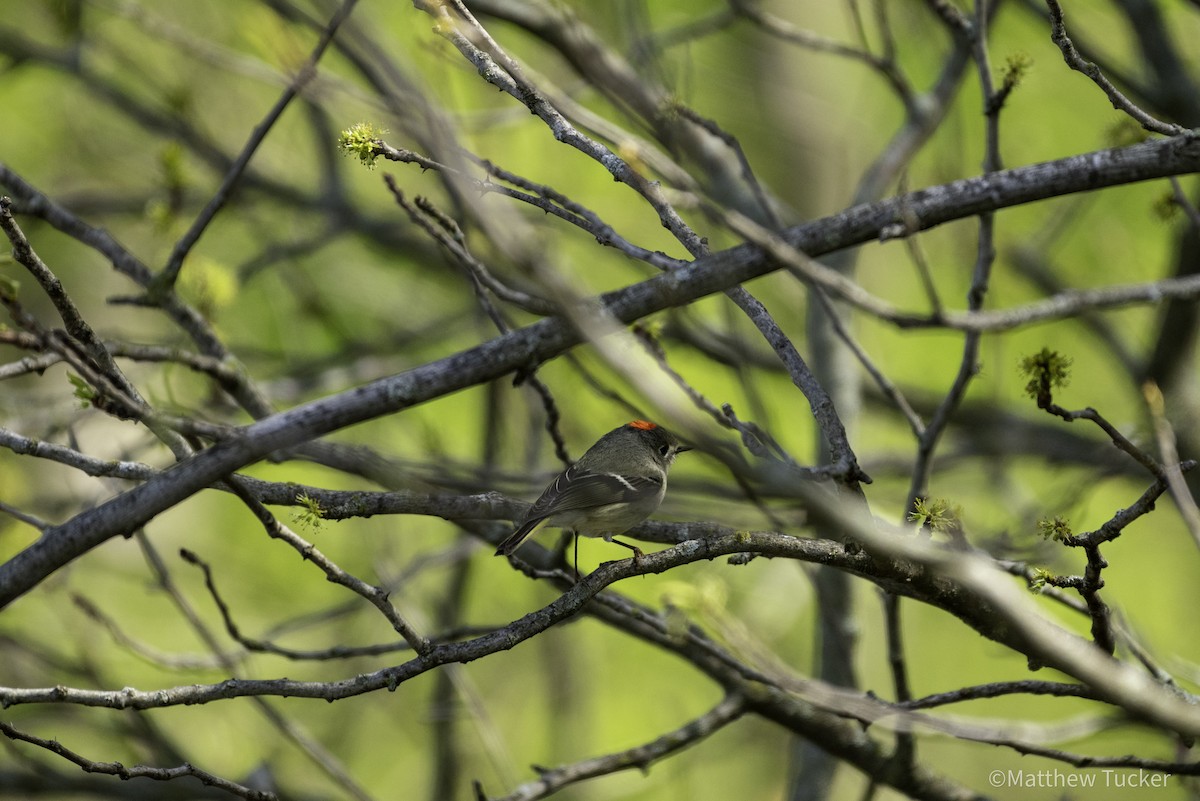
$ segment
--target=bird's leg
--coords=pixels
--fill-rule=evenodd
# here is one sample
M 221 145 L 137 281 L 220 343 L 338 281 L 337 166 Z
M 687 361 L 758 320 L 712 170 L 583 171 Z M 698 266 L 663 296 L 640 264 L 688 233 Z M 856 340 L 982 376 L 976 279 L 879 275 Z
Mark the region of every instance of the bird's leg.
M 574 533 L 574 558 L 573 562 L 574 568 L 574 580 L 577 585 L 579 581 L 578 554 L 578 549 L 579 537 L 578 533 Z
M 617 539 L 615 538 L 610 538 L 609 541 L 613 543 L 618 544 L 631 550 L 634 552 L 634 560 L 635 564 L 646 554 L 638 547 Z

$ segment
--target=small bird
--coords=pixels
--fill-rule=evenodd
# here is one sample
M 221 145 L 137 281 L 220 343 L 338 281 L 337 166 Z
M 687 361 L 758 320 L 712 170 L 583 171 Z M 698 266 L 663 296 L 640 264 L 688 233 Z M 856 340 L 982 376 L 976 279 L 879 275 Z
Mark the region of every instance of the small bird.
M 644 555 L 639 548 L 614 538 L 648 517 L 659 507 L 665 495 L 668 471 L 679 453 L 690 450 L 668 431 L 654 423 L 643 420 L 635 420 L 605 434 L 573 465 L 557 476 L 543 492 L 511 535 L 498 546 L 495 555 L 511 555 L 525 539 L 546 524 L 570 530 L 577 535 L 600 537 L 633 550 L 636 558 Z

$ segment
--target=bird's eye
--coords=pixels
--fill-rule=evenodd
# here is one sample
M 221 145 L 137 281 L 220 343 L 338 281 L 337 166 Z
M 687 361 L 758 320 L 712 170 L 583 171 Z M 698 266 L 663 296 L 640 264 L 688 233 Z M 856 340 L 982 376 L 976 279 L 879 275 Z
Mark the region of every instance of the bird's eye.
M 670 453 L 670 445 L 664 445 L 659 447 L 659 453 L 665 457 Z

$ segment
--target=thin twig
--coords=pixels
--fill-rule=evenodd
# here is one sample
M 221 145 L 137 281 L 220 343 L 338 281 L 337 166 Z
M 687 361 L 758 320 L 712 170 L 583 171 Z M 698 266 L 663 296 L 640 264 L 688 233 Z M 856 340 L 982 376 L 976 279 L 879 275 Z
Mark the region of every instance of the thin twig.
M 7 503 L 0 501 L 0 513 L 3 513 L 32 527 L 41 532 L 51 525 L 47 522 L 42 520 L 31 514 L 25 512 Z
M 269 723 L 278 732 L 297 746 L 316 766 L 330 777 L 350 795 L 358 801 L 374 801 L 371 797 L 348 772 L 345 766 L 299 724 L 282 714 L 266 698 L 256 697 L 251 699 L 254 707 Z M 139 545 L 157 581 L 190 626 L 214 655 L 221 659 L 228 655 L 219 646 L 216 638 L 194 607 L 177 586 L 171 573 L 156 547 L 143 532 L 138 532 L 136 536 Z M 234 664 L 222 662 L 222 668 L 233 673 Z
M 55 740 L 49 740 L 27 734 L 0 720 L 0 732 L 12 740 L 26 742 L 51 752 L 78 766 L 85 772 L 115 776 L 123 780 L 138 778 L 166 781 L 187 777 L 194 778 L 207 785 L 251 801 L 278 801 L 278 796 L 272 792 L 256 790 L 220 777 L 187 763 L 175 768 L 159 768 L 140 765 L 126 766 L 119 762 L 98 762 L 86 758 Z
M 344 0 L 332 16 L 314 48 L 295 76 L 261 122 L 256 126 L 247 142 L 224 176 L 221 184 L 187 231 L 176 243 L 163 269 L 149 288 L 152 296 L 174 286 L 186 257 L 212 221 L 225 205 L 256 151 L 291 102 L 315 76 L 317 63 L 333 39 L 338 29 L 354 8 L 357 0 Z
M 1143 110 L 1113 85 L 1096 64 L 1088 61 L 1081 56 L 1066 31 L 1062 9 L 1058 0 L 1045 0 L 1050 12 L 1051 38 L 1061 51 L 1065 61 L 1071 68 L 1084 74 L 1105 92 L 1114 108 L 1127 114 L 1139 123 L 1146 130 L 1167 136 L 1173 136 L 1185 133 L 1189 130 L 1178 124 L 1162 122 Z
M 137 391 L 119 369 L 108 350 L 84 318 L 58 278 L 36 253 L 13 217 L 11 199 L 4 197 L 0 199 L 0 226 L 12 244 L 13 258 L 30 272 L 51 301 L 63 322 L 69 335 L 73 337 L 105 376 L 116 383 L 124 393 L 137 398 Z
M 367 583 L 344 570 L 309 543 L 283 524 L 237 479 L 231 478 L 228 482 L 232 490 L 252 512 L 271 538 L 281 540 L 298 552 L 305 561 L 311 562 L 321 570 L 329 581 L 344 587 L 359 595 L 376 607 L 401 637 L 419 654 L 426 652 L 430 647 L 427 639 L 422 636 L 407 622 L 388 598 L 385 590 Z M 206 564 L 193 554 L 185 550 L 181 552 L 186 560 L 208 571 Z
M 1165 403 L 1161 390 L 1152 382 L 1147 382 L 1142 389 L 1154 428 L 1161 458 L 1165 469 L 1165 477 L 1172 496 L 1187 528 L 1198 548 L 1200 548 L 1200 510 L 1184 477 L 1177 451 L 1175 434 L 1165 414 Z
M 653 763 L 693 745 L 737 720 L 747 712 L 747 703 L 738 695 L 729 695 L 709 711 L 678 728 L 662 735 L 649 742 L 626 750 L 589 759 L 551 769 L 539 769 L 539 778 L 524 784 L 494 801 L 534 801 L 547 797 L 572 784 L 634 768 L 647 772 Z

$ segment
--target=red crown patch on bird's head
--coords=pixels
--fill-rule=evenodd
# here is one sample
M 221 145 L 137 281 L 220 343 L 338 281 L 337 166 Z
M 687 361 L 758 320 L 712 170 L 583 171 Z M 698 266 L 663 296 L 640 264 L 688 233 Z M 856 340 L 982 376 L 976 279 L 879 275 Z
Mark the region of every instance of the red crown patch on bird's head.
M 659 428 L 658 424 L 644 420 L 635 420 L 628 423 L 627 427 L 640 430 L 649 431 Z

